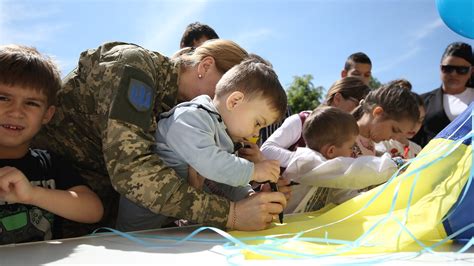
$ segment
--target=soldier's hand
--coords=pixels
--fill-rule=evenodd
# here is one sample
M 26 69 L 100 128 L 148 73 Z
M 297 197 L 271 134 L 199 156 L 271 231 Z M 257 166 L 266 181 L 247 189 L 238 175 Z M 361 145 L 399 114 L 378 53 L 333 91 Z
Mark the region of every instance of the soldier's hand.
M 249 197 L 237 202 L 231 204 L 231 205 L 227 227 L 231 229 L 246 231 L 261 230 L 267 228 L 278 214 L 281 213 L 286 205 L 286 200 L 284 194 L 279 192 L 263 192 L 254 194 Z M 235 204 L 235 209 L 233 205 L 233 204 Z
M 34 189 L 26 177 L 21 171 L 16 168 L 8 166 L 0 168 L 0 200 L 5 201 L 11 203 L 19 203 L 28 204 L 31 200 L 33 196 L 33 191 Z

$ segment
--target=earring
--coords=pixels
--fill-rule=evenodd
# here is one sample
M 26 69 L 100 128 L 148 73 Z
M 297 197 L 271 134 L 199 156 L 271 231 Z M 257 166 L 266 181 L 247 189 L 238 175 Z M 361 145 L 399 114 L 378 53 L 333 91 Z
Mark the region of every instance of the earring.
M 200 75 L 199 73 L 198 78 L 201 79 L 202 77 L 201 73 Z

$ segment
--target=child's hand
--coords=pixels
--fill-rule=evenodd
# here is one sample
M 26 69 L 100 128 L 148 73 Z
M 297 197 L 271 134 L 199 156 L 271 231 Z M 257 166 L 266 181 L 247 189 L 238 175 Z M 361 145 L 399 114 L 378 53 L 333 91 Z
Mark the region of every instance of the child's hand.
M 195 169 L 189 166 L 188 169 L 188 183 L 195 188 L 199 190 L 202 190 L 203 185 L 204 181 L 205 178 L 200 175 Z
M 290 184 L 291 180 L 287 179 L 286 179 L 280 178 L 277 183 L 278 189 L 278 191 L 284 194 L 287 201 L 289 201 L 291 197 L 292 187 L 288 185 Z
M 292 189 L 290 184 L 291 182 L 291 180 L 290 180 L 282 178 L 277 181 L 278 190 L 279 192 L 283 193 L 288 202 L 291 197 L 291 193 Z M 268 183 L 265 183 L 264 185 L 263 183 L 260 191 L 265 192 L 271 192 L 271 189 Z
M 257 144 L 249 142 L 245 142 L 245 146 L 237 151 L 239 156 L 255 163 L 261 162 L 261 161 L 265 160 L 265 159 L 259 148 Z
M 254 171 L 251 181 L 252 180 L 259 182 L 263 182 L 268 181 L 276 183 L 278 180 L 280 172 L 280 164 L 278 160 L 264 160 L 264 161 L 256 163 L 255 162 Z
M 5 201 L 11 203 L 20 203 L 27 204 L 30 202 L 33 195 L 34 187 L 30 183 L 24 174 L 19 170 L 13 167 L 8 166 L 0 168 L 0 200 Z

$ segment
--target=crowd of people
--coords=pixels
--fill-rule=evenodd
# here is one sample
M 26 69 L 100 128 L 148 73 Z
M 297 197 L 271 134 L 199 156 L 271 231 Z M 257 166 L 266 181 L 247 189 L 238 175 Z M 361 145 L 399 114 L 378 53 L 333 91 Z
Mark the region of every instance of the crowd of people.
M 408 159 L 415 157 L 430 140 L 474 101 L 474 90 L 471 83 L 474 71 L 471 45 L 460 42 L 450 44 L 442 56 L 440 67 L 442 85 L 437 89 L 421 95 L 412 92 L 410 82 L 404 79 L 396 79 L 372 90 L 369 85 L 373 63 L 365 53 L 358 52 L 349 56 L 338 80 L 329 88 L 323 105 L 294 114 L 287 107 L 286 93 L 269 61 L 246 51 L 233 41 L 220 39 L 211 27 L 197 22 L 189 25 L 182 38 L 179 51 L 169 57 L 134 44 L 119 42 L 110 42 L 81 53 L 77 67 L 62 80 L 55 62 L 34 48 L 16 44 L 0 46 L 0 244 L 17 243 L 85 235 L 100 227 L 109 227 L 127 231 L 193 224 L 248 231 L 268 228 L 282 212 L 289 213 L 319 210 L 329 204 L 339 204 L 385 182 Z M 319 174 L 306 176 L 317 168 Z M 277 185 L 277 191 L 270 188 L 269 183 Z M 302 183 L 291 187 L 291 181 Z

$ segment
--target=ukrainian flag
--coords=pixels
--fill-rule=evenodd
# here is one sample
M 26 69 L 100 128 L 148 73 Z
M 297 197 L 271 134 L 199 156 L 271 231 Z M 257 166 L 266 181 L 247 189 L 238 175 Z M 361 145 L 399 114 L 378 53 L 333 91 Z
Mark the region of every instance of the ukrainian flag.
M 317 212 L 308 213 L 285 217 L 285 225 L 274 224 L 270 229 L 257 232 L 245 232 L 235 231 L 229 233 L 243 241 L 246 258 L 255 259 L 288 257 L 299 258 L 311 258 L 334 255 L 381 253 L 408 251 L 441 250 L 450 244 L 452 239 L 471 240 L 474 235 L 474 185 L 472 185 L 473 173 L 472 165 L 474 160 L 472 147 L 474 102 L 467 110 L 435 137 L 409 165 L 402 174 L 395 175 L 385 184 L 340 205 L 326 208 Z

